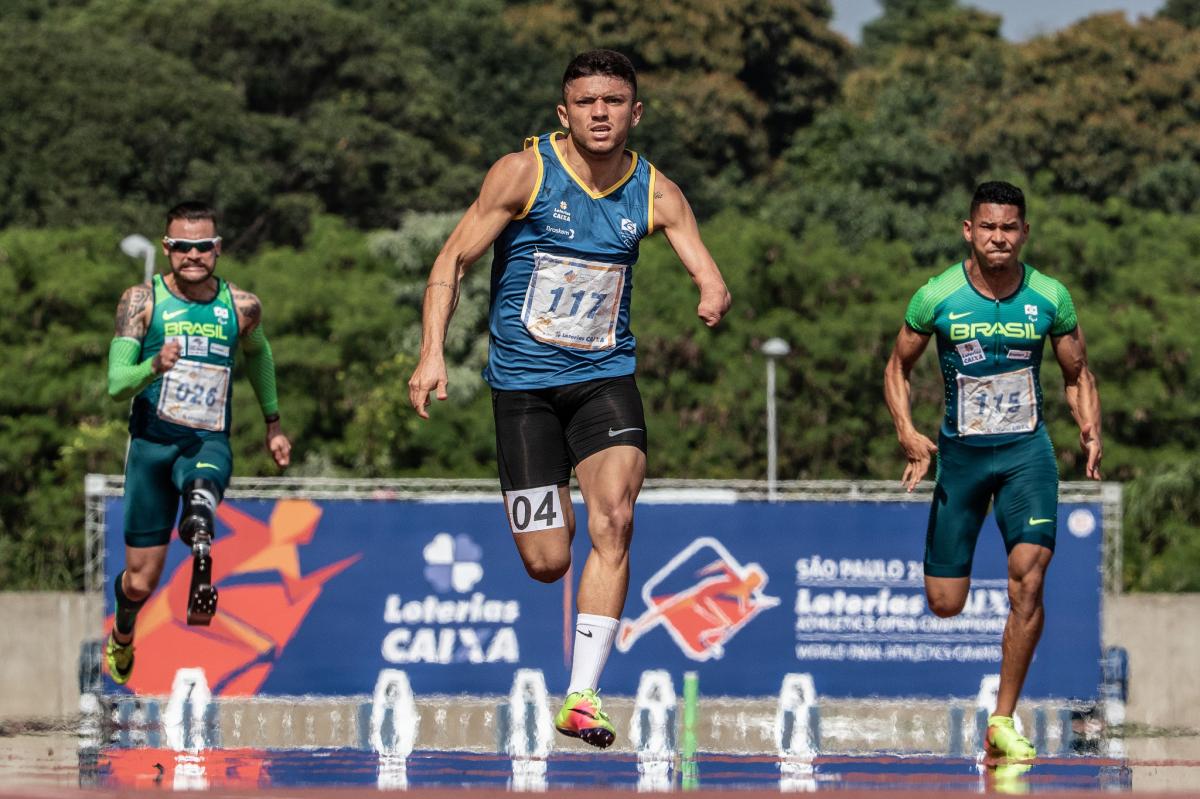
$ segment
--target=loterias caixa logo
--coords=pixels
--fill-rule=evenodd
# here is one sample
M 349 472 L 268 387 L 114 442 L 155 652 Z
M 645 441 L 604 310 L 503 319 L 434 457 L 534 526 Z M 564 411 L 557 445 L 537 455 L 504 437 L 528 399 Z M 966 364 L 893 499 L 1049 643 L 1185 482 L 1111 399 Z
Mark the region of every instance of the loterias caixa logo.
M 185 621 L 192 560 L 186 558 L 162 583 L 138 616 L 136 641 L 137 665 L 126 688 L 143 695 L 168 695 L 178 667 L 197 666 L 203 668 L 214 695 L 243 696 L 255 695 L 331 579 L 361 558 L 357 553 L 304 574 L 301 570 L 299 548 L 313 541 L 323 510 L 308 500 L 283 499 L 276 502 L 266 523 L 237 509 L 236 504 L 224 503 L 217 507 L 217 516 L 232 532 L 218 536 L 213 545 L 213 579 L 220 592 L 220 609 L 208 627 L 189 627 Z M 111 629 L 112 615 L 107 618 L 105 629 Z

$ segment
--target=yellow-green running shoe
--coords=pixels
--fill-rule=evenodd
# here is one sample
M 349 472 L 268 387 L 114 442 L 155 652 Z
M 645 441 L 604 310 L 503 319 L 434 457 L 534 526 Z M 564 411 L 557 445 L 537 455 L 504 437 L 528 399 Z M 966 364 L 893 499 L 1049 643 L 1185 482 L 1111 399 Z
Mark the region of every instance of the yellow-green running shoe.
M 594 689 L 585 689 L 568 695 L 555 718 L 555 727 L 560 733 L 572 737 L 576 737 L 593 746 L 603 749 L 611 745 L 615 739 L 615 730 L 607 715 L 601 709 L 601 700 Z
M 1021 764 L 998 765 L 992 771 L 991 789 L 997 794 L 1022 795 L 1030 793 L 1030 786 L 1024 775 L 1030 768 L 1029 764 L 1019 763 Z
M 110 632 L 105 651 L 105 657 L 110 675 L 117 684 L 124 685 L 131 675 L 134 662 L 134 648 L 132 642 L 126 645 L 119 644 Z
M 1012 717 L 994 715 L 989 717 L 986 739 L 988 754 L 993 757 L 1004 759 L 998 766 L 1005 768 L 1007 774 L 1012 775 L 1028 771 L 1031 766 L 1029 762 L 1036 758 L 1036 750 L 1029 740 L 1016 731 Z

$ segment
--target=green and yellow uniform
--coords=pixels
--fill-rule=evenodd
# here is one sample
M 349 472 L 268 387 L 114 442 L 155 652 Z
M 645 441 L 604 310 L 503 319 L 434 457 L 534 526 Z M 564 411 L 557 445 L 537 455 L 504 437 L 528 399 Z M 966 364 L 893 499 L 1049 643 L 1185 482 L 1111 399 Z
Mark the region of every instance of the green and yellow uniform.
M 151 320 L 136 359 L 151 376 L 149 365 L 167 341 L 178 341 L 182 353 L 174 368 L 145 385 L 134 399 L 129 426 L 131 439 L 126 461 L 124 526 L 126 544 L 139 547 L 167 544 L 176 522 L 181 489 L 192 479 L 205 479 L 225 490 L 232 474 L 232 456 L 228 436 L 231 419 L 232 373 L 238 341 L 238 318 L 228 282 L 218 278 L 218 292 L 210 302 L 192 302 L 172 293 L 158 274 L 153 279 L 153 302 Z M 113 348 L 132 339 L 117 339 Z
M 1021 541 L 1054 548 L 1057 519 L 1058 466 L 1043 420 L 1040 375 L 1045 339 L 1071 333 L 1077 324 L 1074 306 L 1065 286 L 1025 264 L 1021 286 L 1007 298 L 990 299 L 977 292 L 967 276 L 965 263 L 958 263 L 917 290 L 904 317 L 907 325 L 919 334 L 935 335 L 945 388 L 945 415 L 940 429 L 936 488 L 927 532 L 925 572 L 932 577 L 969 576 L 975 545 L 989 502 L 994 501 L 995 514 L 1008 551 Z

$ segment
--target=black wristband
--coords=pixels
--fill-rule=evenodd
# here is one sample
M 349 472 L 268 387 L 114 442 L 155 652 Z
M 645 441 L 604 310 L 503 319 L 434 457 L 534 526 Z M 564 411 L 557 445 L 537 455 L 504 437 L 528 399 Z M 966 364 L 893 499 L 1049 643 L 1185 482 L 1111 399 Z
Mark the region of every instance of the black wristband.
M 268 424 L 279 422 L 280 418 L 279 412 L 278 414 L 277 412 L 272 414 L 266 415 L 264 417 L 264 422 Z

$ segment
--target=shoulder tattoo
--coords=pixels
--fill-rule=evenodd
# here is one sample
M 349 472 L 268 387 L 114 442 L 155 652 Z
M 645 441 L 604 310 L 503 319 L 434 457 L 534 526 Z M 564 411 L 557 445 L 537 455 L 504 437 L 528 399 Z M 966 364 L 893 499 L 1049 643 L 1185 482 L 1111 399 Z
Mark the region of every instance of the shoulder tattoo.
M 245 329 L 250 330 L 257 326 L 261 319 L 261 304 L 257 296 L 249 292 L 234 288 L 232 294 L 236 308 L 243 320 Z
M 120 337 L 126 337 L 140 339 L 144 337 L 147 325 L 143 316 L 151 301 L 151 288 L 144 283 L 131 287 L 124 292 L 118 306 L 115 323 L 115 336 Z

